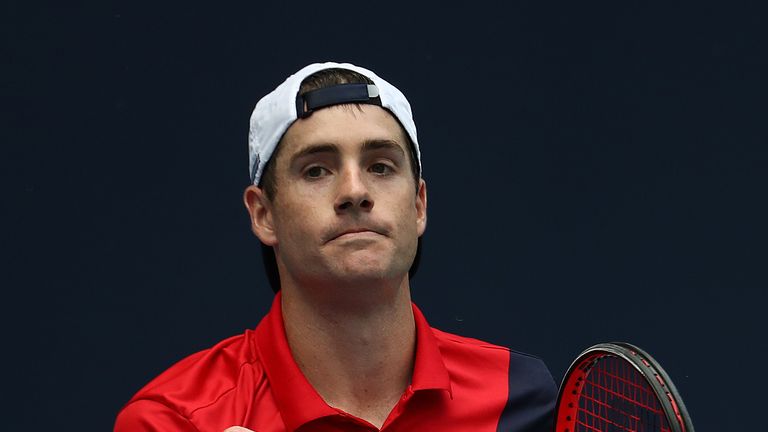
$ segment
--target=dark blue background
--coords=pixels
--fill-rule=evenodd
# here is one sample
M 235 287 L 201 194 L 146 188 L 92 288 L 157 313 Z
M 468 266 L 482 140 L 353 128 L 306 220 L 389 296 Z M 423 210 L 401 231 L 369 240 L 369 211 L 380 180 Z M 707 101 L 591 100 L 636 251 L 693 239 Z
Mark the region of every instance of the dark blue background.
M 509 346 L 544 357 L 558 382 L 574 355 L 595 342 L 626 339 L 654 354 L 677 383 L 699 431 L 758 430 L 762 425 L 765 338 L 768 134 L 766 130 L 768 59 L 764 9 L 739 3 L 543 2 L 473 2 L 467 5 L 327 2 L 289 6 L 271 2 L 231 4 L 104 2 L 7 2 L 2 5 L 2 159 L 3 245 L 4 429 L 96 431 L 110 429 L 116 411 L 140 386 L 181 357 L 256 325 L 272 299 L 240 196 L 248 181 L 246 136 L 250 112 L 256 101 L 290 74 L 311 61 L 348 61 L 371 68 L 409 95 L 419 130 L 429 191 L 429 221 L 421 270 L 413 282 L 415 299 L 435 327 Z

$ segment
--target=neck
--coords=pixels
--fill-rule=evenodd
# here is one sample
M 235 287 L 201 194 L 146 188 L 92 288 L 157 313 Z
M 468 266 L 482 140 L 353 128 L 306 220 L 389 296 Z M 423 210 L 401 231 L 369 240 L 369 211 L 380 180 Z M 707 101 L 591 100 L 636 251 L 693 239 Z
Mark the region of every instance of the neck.
M 287 339 L 295 360 L 301 370 L 319 394 L 329 405 L 343 410 L 380 427 L 409 384 L 412 375 L 415 347 L 415 328 L 407 276 L 398 285 L 360 286 L 353 290 L 343 289 L 339 296 L 325 295 L 316 296 L 314 291 L 291 285 L 283 287 L 282 307 Z

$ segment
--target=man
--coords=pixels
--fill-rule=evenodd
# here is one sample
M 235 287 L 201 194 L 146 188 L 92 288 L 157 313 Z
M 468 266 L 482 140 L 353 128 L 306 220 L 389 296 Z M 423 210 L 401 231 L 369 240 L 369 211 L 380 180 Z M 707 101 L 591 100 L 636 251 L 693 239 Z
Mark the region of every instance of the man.
M 556 390 L 552 378 L 541 360 L 476 340 L 453 335 L 431 328 L 411 300 L 409 281 L 418 264 L 419 239 L 426 227 L 427 189 L 421 174 L 420 151 L 410 106 L 401 92 L 369 70 L 347 64 L 325 63 L 304 67 L 258 103 L 252 115 L 249 141 L 252 184 L 243 194 L 255 235 L 263 242 L 265 262 L 276 296 L 271 310 L 255 330 L 230 338 L 171 367 L 136 394 L 118 415 L 115 431 L 221 431 L 248 430 L 259 432 L 296 431 L 549 431 Z

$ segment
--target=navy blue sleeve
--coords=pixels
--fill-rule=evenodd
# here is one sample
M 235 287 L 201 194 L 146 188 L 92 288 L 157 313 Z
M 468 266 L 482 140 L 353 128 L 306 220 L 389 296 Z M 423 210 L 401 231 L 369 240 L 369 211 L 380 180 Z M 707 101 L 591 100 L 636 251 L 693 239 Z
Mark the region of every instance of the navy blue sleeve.
M 551 432 L 553 427 L 553 417 L 557 394 L 557 387 L 546 365 L 538 358 L 517 352 L 511 351 L 510 355 L 508 400 L 499 420 L 497 432 Z

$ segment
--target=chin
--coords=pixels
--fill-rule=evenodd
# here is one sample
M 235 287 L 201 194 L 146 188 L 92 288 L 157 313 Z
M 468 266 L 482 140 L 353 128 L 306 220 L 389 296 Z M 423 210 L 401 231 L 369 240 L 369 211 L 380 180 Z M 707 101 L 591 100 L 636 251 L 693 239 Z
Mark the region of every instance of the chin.
M 338 269 L 338 276 L 346 280 L 352 280 L 362 282 L 369 282 L 395 278 L 400 275 L 407 273 L 407 267 L 403 272 L 399 268 L 400 266 L 393 265 L 391 261 L 382 260 L 380 256 L 375 259 L 365 259 L 367 260 L 355 259 L 350 261 L 342 262 Z

